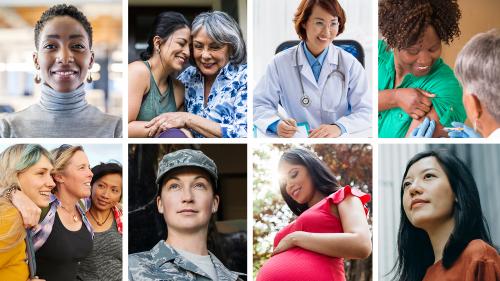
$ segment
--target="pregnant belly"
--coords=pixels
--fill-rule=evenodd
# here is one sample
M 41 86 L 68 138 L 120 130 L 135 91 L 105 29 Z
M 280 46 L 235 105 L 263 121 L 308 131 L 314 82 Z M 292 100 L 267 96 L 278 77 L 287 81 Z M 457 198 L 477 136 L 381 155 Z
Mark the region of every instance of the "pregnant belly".
M 320 280 L 345 281 L 344 267 L 342 258 L 334 258 L 330 257 L 296 247 L 272 257 L 260 268 L 256 281 L 313 281 Z

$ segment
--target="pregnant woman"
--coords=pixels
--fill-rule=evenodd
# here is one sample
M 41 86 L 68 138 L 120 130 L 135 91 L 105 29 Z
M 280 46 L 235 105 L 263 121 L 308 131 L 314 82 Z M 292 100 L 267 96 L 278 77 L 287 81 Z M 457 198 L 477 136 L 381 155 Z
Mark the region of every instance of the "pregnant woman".
M 292 281 L 297 280 L 345 280 L 343 258 L 360 259 L 368 257 L 371 252 L 371 246 L 370 233 L 366 217 L 368 210 L 364 205 L 370 200 L 370 196 L 348 186 L 340 187 L 335 177 L 327 166 L 311 151 L 300 148 L 294 148 L 284 153 L 280 160 L 279 169 L 283 177 L 279 187 L 284 199 L 291 210 L 298 216 L 296 220 L 278 232 L 275 238 L 273 255 L 263 266 L 258 273 L 257 281 L 280 280 Z

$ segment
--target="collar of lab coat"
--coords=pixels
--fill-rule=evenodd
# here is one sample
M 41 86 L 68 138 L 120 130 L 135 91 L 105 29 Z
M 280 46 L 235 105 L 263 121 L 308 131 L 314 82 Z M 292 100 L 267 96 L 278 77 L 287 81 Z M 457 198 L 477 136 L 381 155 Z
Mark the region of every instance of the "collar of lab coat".
M 340 54 L 333 44 L 330 43 L 328 52 L 322 67 L 318 81 L 316 82 L 311 68 L 306 57 L 301 43 L 295 47 L 294 54 L 293 66 L 300 69 L 301 79 L 305 78 L 313 85 L 317 88 L 322 89 L 326 82 L 328 76 L 331 72 L 337 68 L 338 63 Z M 296 54 L 299 58 L 295 59 Z

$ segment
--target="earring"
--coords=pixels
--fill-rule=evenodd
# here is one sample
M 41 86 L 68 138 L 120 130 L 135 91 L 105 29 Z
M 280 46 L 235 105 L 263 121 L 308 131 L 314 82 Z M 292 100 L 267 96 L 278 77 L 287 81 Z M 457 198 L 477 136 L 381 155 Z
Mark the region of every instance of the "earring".
M 41 83 L 41 79 L 40 74 L 38 69 L 35 74 L 34 81 L 36 84 L 40 84 Z
M 87 83 L 91 83 L 93 81 L 90 70 L 86 78 Z
M 477 119 L 476 119 L 473 124 L 473 130 L 476 131 L 477 131 Z

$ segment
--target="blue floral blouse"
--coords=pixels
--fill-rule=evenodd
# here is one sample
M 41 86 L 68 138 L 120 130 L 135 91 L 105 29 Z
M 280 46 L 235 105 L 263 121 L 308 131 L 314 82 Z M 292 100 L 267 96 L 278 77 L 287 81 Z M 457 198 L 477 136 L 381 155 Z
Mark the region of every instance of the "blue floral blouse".
M 185 110 L 190 113 L 197 115 L 221 124 L 222 137 L 227 138 L 242 138 L 247 137 L 247 64 L 242 64 L 238 66 L 229 63 L 222 68 L 213 84 L 207 100 L 207 104 L 204 106 L 204 79 L 202 74 L 195 67 L 190 66 L 177 77 L 185 85 Z M 204 137 L 204 136 L 192 130 L 194 137 Z

